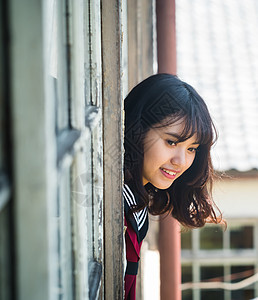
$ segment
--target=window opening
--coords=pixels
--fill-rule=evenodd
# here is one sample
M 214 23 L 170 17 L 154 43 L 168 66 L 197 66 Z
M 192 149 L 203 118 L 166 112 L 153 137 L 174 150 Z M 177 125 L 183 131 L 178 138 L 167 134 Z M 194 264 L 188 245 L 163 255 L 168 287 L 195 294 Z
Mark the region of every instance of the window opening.
M 233 249 L 251 249 L 254 247 L 253 234 L 253 226 L 236 226 L 238 227 L 234 227 L 230 228 L 230 248 Z
M 200 230 L 200 249 L 208 250 L 221 249 L 223 248 L 223 232 L 220 226 L 206 226 Z
M 181 237 L 181 248 L 184 250 L 188 250 L 192 249 L 192 232 L 193 231 L 189 230 L 185 232 L 182 232 Z

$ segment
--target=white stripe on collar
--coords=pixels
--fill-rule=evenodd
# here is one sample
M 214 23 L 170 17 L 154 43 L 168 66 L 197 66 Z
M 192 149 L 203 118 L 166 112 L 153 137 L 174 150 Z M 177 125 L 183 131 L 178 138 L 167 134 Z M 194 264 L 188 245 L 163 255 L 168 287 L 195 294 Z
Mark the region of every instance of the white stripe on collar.
M 145 206 L 145 208 L 139 211 L 133 213 L 134 218 L 136 222 L 138 228 L 138 232 L 141 229 L 145 222 L 147 217 L 147 209 Z M 137 205 L 135 198 L 131 190 L 128 185 L 124 184 L 123 189 L 123 194 L 125 199 L 127 203 L 130 208 L 133 206 Z

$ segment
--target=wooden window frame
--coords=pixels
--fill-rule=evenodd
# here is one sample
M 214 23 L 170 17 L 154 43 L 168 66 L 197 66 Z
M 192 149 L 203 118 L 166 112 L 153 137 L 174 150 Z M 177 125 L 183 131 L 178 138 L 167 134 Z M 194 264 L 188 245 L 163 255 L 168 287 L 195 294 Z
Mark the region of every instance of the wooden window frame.
M 258 221 L 254 219 L 248 220 L 234 219 L 236 220 L 228 220 L 228 226 L 227 230 L 223 234 L 223 248 L 216 250 L 204 250 L 200 249 L 200 230 L 192 230 L 192 250 L 182 250 L 182 265 L 186 266 L 191 264 L 193 277 L 193 282 L 200 282 L 200 268 L 203 266 L 215 266 L 220 265 L 224 267 L 224 276 L 230 275 L 230 266 L 239 265 L 253 265 L 255 270 L 258 270 L 257 256 L 258 242 Z M 241 249 L 241 256 L 239 256 L 239 252 L 235 251 L 235 249 L 230 249 L 230 227 L 235 225 L 240 226 L 253 226 L 254 248 L 250 249 Z M 200 299 L 200 289 L 193 289 L 193 299 Z M 230 291 L 225 290 L 224 293 L 225 299 L 230 299 Z M 257 281 L 254 285 L 254 290 L 256 297 L 258 294 L 258 285 Z M 228 253 L 224 260 L 220 257 L 223 252 L 227 252 Z M 209 225 L 212 226 L 217 226 L 215 225 Z

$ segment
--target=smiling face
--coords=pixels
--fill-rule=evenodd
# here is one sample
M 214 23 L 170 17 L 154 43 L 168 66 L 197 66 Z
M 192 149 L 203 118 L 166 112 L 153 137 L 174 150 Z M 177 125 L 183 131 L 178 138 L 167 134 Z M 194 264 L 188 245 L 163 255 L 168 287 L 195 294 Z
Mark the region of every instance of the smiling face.
M 179 138 L 184 129 L 184 121 L 180 120 L 173 124 L 164 127 L 156 128 L 151 128 L 147 133 L 144 142 L 143 178 L 143 186 L 149 182 L 158 189 L 166 189 L 170 187 L 174 181 L 176 179 L 184 173 L 193 163 L 199 144 L 196 142 L 197 138 L 195 134 L 191 137 L 184 141 L 178 143 L 178 138 Z

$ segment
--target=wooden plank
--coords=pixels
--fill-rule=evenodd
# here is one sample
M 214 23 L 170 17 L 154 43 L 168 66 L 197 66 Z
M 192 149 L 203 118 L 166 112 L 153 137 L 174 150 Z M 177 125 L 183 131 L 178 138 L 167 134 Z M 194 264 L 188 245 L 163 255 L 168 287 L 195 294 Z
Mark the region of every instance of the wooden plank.
M 133 0 L 128 2 L 128 67 L 129 89 L 131 89 L 138 83 L 145 78 L 153 74 L 154 70 L 155 54 L 155 44 L 154 39 L 155 35 L 154 20 L 155 15 L 154 0 Z
M 72 123 L 73 127 L 81 128 L 83 134 L 80 140 L 80 147 L 73 163 L 72 174 L 72 190 L 73 192 L 72 203 L 73 241 L 74 263 L 74 278 L 75 290 L 74 295 L 77 300 L 89 299 L 89 278 L 90 274 L 89 265 L 89 261 L 93 261 L 93 238 L 94 234 L 93 225 L 93 212 L 92 205 L 93 201 L 92 184 L 92 139 L 90 129 L 85 127 L 86 110 L 91 104 L 91 95 L 90 90 L 91 76 L 90 65 L 91 61 L 90 54 L 90 26 L 89 1 L 73 1 L 69 0 L 70 8 L 70 18 L 69 25 L 70 44 L 71 80 L 71 95 Z
M 117 0 L 102 0 L 102 55 L 103 77 L 103 106 L 104 128 L 104 224 L 105 262 L 104 266 L 105 278 L 104 286 L 105 292 L 105 299 L 123 299 L 123 212 L 122 189 L 122 180 L 123 176 L 122 165 L 122 111 L 123 107 L 121 93 L 122 93 L 121 78 L 121 1 Z
M 103 260 L 103 130 L 102 117 L 101 119 L 102 111 L 102 72 L 101 49 L 101 17 L 100 0 L 93 1 L 90 1 L 90 35 L 91 71 L 91 102 L 98 112 L 95 116 L 95 119 L 92 123 L 91 131 L 92 133 L 92 144 L 93 150 L 92 154 L 93 174 L 92 188 L 93 194 L 93 209 L 94 215 L 93 219 L 94 225 L 94 258 L 100 262 Z
M 101 56 L 102 52 L 101 41 L 101 5 L 100 0 L 90 0 L 90 42 L 91 64 L 91 102 L 98 111 L 98 112 L 92 125 L 92 144 L 93 150 L 92 154 L 93 176 L 92 184 L 93 198 L 93 228 L 94 232 L 93 239 L 93 250 L 94 259 L 101 264 L 101 269 L 103 270 L 104 253 L 103 232 L 104 221 L 103 220 L 103 165 L 103 132 L 102 107 L 102 60 Z M 101 274 L 101 288 L 99 292 L 100 296 L 99 297 L 100 299 L 104 298 L 104 271 Z M 97 280 L 92 278 L 89 280 Z
M 127 10 L 128 0 L 123 0 L 121 4 L 122 13 L 121 16 L 122 39 L 122 64 L 121 62 L 122 68 L 122 97 L 124 100 L 128 93 L 128 29 Z
M 12 114 L 13 128 L 14 158 L 15 206 L 17 271 L 17 293 L 19 300 L 43 300 L 50 299 L 49 294 L 48 220 L 47 185 L 47 171 L 48 163 L 46 151 L 46 139 L 52 132 L 46 132 L 46 110 L 44 80 L 44 55 L 43 32 L 43 13 L 41 0 L 29 1 L 10 0 L 10 7 L 11 33 L 10 56 L 12 63 L 11 76 L 13 116 Z M 47 142 L 52 143 L 51 139 Z
M 137 54 L 138 40 L 137 29 L 138 25 L 137 10 L 137 6 L 138 0 L 130 0 L 127 4 L 127 17 L 128 39 L 128 87 L 130 91 L 139 81 L 138 74 L 138 63 Z
M 154 36 L 154 30 L 155 30 L 153 21 L 154 19 L 154 5 L 153 0 L 142 0 L 141 7 L 141 24 L 140 22 L 141 28 L 141 58 L 142 62 L 141 64 L 142 68 L 141 79 L 143 79 L 153 74 L 154 70 L 154 40 L 153 42 Z

